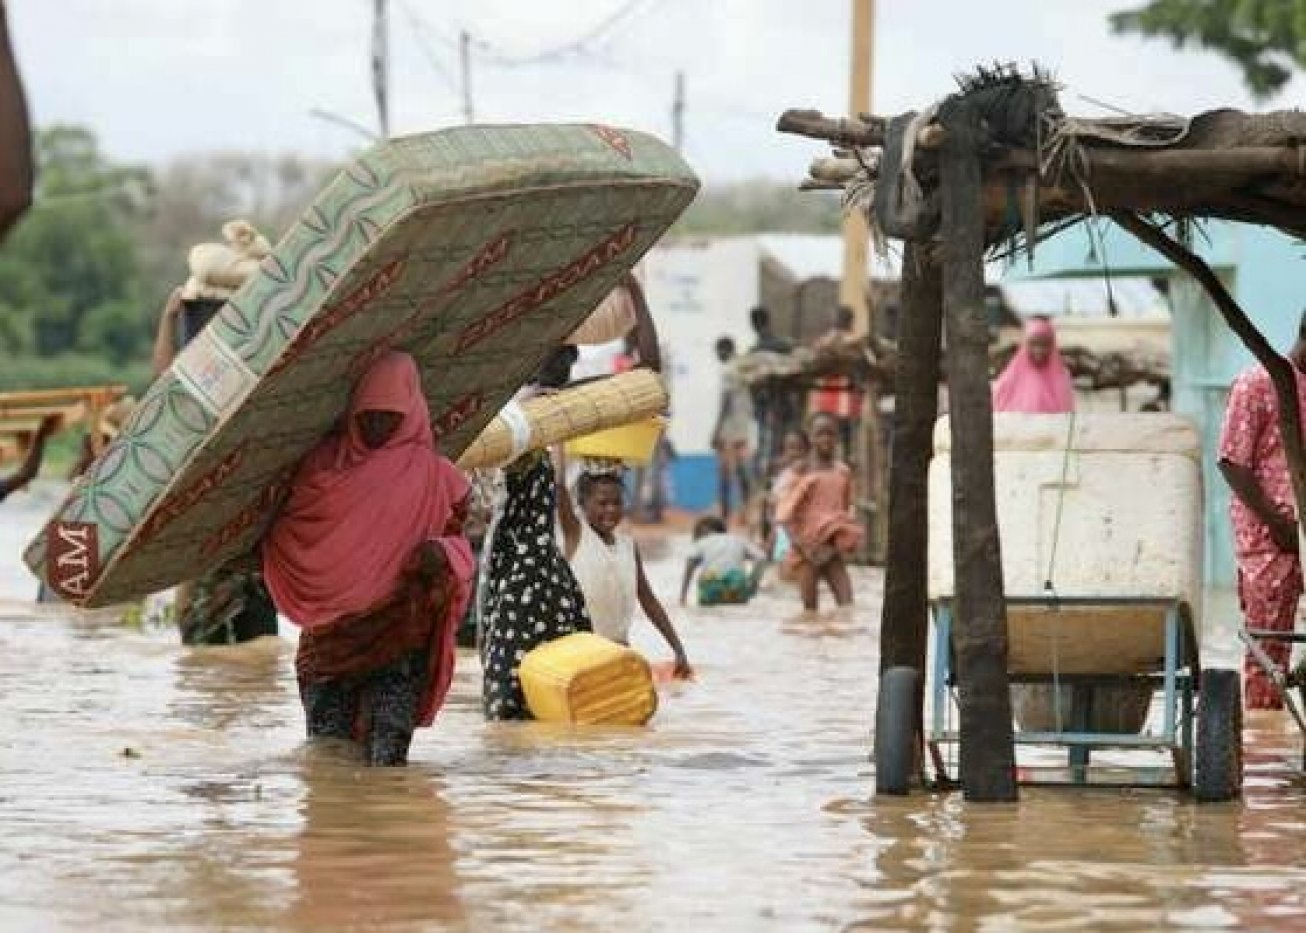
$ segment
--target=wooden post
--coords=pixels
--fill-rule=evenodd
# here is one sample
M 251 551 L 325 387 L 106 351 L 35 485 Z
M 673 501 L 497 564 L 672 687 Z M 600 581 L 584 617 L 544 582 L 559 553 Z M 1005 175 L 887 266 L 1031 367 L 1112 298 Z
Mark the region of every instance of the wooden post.
M 895 400 L 888 498 L 888 536 L 880 635 L 880 672 L 896 666 L 910 666 L 920 673 L 916 706 L 916 735 L 923 738 L 923 704 L 928 636 L 927 564 L 928 560 L 928 469 L 932 451 L 933 426 L 937 417 L 942 327 L 942 275 L 934 246 L 906 243 L 902 267 L 902 301 L 897 323 L 898 363 L 894 377 Z
M 940 160 L 940 185 L 942 198 L 943 290 L 948 360 L 955 579 L 955 622 L 953 630 L 960 706 L 960 777 L 966 799 L 977 801 L 1008 801 L 1017 799 L 1011 708 L 1007 664 L 1008 649 L 1003 577 L 996 513 L 993 472 L 992 411 L 988 371 L 988 325 L 984 297 L 983 266 L 984 235 L 979 117 L 963 99 L 954 97 L 944 104 L 940 118 L 947 132 Z

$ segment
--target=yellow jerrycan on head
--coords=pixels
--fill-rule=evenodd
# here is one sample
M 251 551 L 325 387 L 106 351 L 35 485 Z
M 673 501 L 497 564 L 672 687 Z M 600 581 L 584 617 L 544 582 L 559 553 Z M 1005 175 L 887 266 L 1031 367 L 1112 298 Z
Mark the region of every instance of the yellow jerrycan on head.
M 649 664 L 638 652 L 602 637 L 589 633 L 574 633 L 536 647 L 524 656 L 519 667 L 519 678 L 529 711 L 538 721 L 584 725 L 643 725 L 654 715 L 658 701 Z

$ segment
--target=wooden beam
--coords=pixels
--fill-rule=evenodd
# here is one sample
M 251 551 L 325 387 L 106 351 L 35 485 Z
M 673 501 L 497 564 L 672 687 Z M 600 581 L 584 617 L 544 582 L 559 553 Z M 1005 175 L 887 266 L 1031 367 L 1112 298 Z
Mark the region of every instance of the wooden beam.
M 988 368 L 988 321 L 984 298 L 983 261 L 985 231 L 983 214 L 980 117 L 962 98 L 955 97 L 944 103 L 940 119 L 948 133 L 940 157 L 942 209 L 943 293 L 948 363 L 955 582 L 954 640 L 960 703 L 960 777 L 965 798 L 976 801 L 1008 801 L 1017 799 L 1011 706 L 1007 663 L 1008 647 L 1002 564 L 996 513 L 993 470 L 992 412 Z
M 1278 405 L 1278 422 L 1296 504 L 1299 526 L 1306 513 L 1306 452 L 1303 437 L 1295 367 L 1291 361 L 1274 348 L 1241 308 L 1208 264 L 1185 246 L 1154 225 L 1131 213 L 1122 212 L 1111 215 L 1118 224 L 1192 276 L 1204 289 L 1229 327 L 1267 371 L 1273 384 Z
M 896 324 L 899 362 L 894 377 L 893 442 L 889 472 L 888 539 L 880 633 L 880 672 L 896 666 L 910 666 L 919 672 L 916 717 L 918 748 L 923 732 L 923 704 L 928 635 L 927 567 L 928 563 L 928 474 L 934 425 L 937 416 L 942 332 L 942 273 L 934 247 L 907 242 L 902 265 L 902 298 Z
M 886 123 L 882 120 L 870 122 L 859 119 L 841 119 L 827 118 L 818 110 L 789 109 L 783 112 L 778 120 L 776 128 L 779 132 L 824 140 L 840 146 L 860 148 L 883 145 Z

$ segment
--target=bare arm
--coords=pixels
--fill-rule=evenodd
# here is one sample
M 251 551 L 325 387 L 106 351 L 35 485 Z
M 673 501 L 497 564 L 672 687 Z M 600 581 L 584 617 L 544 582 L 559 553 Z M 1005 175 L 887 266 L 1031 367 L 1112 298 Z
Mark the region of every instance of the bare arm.
M 32 481 L 39 471 L 43 458 L 46 439 L 53 433 L 58 424 L 58 417 L 48 416 L 43 420 L 35 433 L 23 463 L 15 473 L 0 482 L 0 487 L 5 495 L 22 489 Z
M 176 338 L 177 322 L 182 306 L 180 289 L 174 289 L 169 296 L 160 316 L 152 354 L 152 365 L 156 376 L 165 371 L 171 364 L 176 354 L 177 336 Z
M 651 622 L 672 649 L 674 654 L 676 675 L 689 676 L 692 672 L 685 651 L 665 609 L 653 591 L 647 579 L 639 551 L 636 547 L 637 591 L 639 603 Z
M 622 283 L 630 296 L 636 312 L 635 341 L 641 365 L 660 373 L 662 368 L 659 342 L 655 324 L 644 293 L 640 284 L 633 274 L 627 273 Z
M 1281 513 L 1264 493 L 1256 479 L 1253 470 L 1222 457 L 1217 463 L 1220 471 L 1233 492 L 1268 528 L 1277 547 L 1287 553 L 1296 553 L 1298 549 L 1297 524 L 1289 517 Z
M 9 37 L 5 4 L 0 0 L 0 241 L 31 205 L 34 177 L 32 143 L 27 107 L 21 81 L 13 55 Z
M 563 535 L 563 554 L 569 561 L 573 558 L 578 547 L 581 534 L 580 521 L 576 513 L 571 496 L 566 484 L 566 459 L 561 447 L 555 449 L 554 460 L 557 510 Z

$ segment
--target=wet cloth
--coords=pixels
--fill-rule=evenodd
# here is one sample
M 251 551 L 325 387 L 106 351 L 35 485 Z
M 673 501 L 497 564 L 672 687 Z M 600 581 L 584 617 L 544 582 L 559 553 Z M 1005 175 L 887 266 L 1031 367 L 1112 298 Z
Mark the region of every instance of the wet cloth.
M 584 596 L 586 607 L 595 633 L 621 644 L 628 644 L 629 634 L 638 600 L 637 589 L 638 570 L 634 541 L 628 534 L 617 531 L 612 544 L 606 543 L 581 515 L 579 520 L 580 538 L 570 562 L 574 574 Z
M 184 612 L 177 620 L 183 644 L 196 645 L 237 644 L 262 636 L 275 636 L 278 630 L 276 609 L 259 573 L 255 571 L 228 570 L 223 568 L 206 575 L 195 582 L 191 597 Z
M 1296 517 L 1295 503 L 1278 421 L 1278 405 L 1271 379 L 1263 367 L 1255 366 L 1238 375 L 1231 387 L 1219 444 L 1219 458 L 1251 470 L 1265 497 L 1284 515 Z M 1292 631 L 1303 586 L 1300 556 L 1278 550 L 1267 527 L 1237 495 L 1231 496 L 1230 511 L 1238 573 L 1239 600 L 1248 627 L 1279 631 Z M 1249 708 L 1279 709 L 1283 705 L 1271 683 L 1255 659 L 1248 655 L 1244 661 L 1244 699 Z M 1281 670 L 1290 662 L 1291 646 L 1281 642 L 1264 642 L 1260 645 Z M 1306 413 L 1306 379 L 1297 372 L 1298 403 Z
M 505 471 L 507 495 L 490 539 L 480 615 L 482 623 L 483 706 L 487 720 L 509 720 L 530 718 L 517 673 L 524 654 L 541 644 L 572 633 L 592 631 L 585 600 L 571 568 L 559 548 L 555 535 L 555 475 L 549 457 L 534 453 Z
M 745 604 L 755 595 L 757 588 L 756 576 L 748 573 L 739 567 L 722 572 L 700 572 L 697 584 L 698 602 L 700 606 L 735 605 Z
M 777 508 L 777 519 L 789 533 L 792 545 L 786 557 L 787 562 L 793 569 L 807 561 L 803 554 L 826 546 L 843 555 L 851 554 L 861 543 L 864 531 L 851 513 L 853 478 L 849 466 L 840 462 L 828 468 L 812 468 L 793 481 Z
M 728 533 L 706 534 L 692 543 L 688 556 L 689 560 L 699 563 L 701 574 L 723 575 L 734 570 L 744 571 L 746 562 L 760 562 L 765 560 L 766 556 L 762 550 L 740 536 Z
M 766 559 L 765 552 L 745 539 L 731 533 L 717 533 L 704 536 L 694 541 L 687 558 L 699 566 L 697 588 L 699 606 L 746 603 L 756 592 L 756 574 L 750 574 L 745 566 L 750 560 L 757 569 Z
M 458 509 L 465 509 L 470 483 L 453 465 L 436 451 L 415 361 L 405 353 L 391 352 L 376 361 L 356 386 L 343 427 L 309 454 L 292 483 L 290 496 L 263 542 L 264 576 L 278 608 L 295 623 L 309 629 L 374 608 L 393 596 L 405 561 L 422 541 L 441 539 Z M 382 448 L 370 451 L 359 433 L 355 415 L 369 410 L 401 413 L 401 425 Z M 465 566 L 470 580 L 471 552 L 458 521 L 457 531 L 441 541 L 451 564 Z
M 1047 320 L 1033 319 L 1026 324 L 1023 343 L 993 385 L 993 410 L 1002 412 L 1041 413 L 1064 413 L 1074 411 L 1074 391 L 1072 377 L 1056 345 L 1054 328 Z M 1029 338 L 1043 338 L 1051 343 L 1048 357 L 1043 364 L 1035 363 L 1028 348 Z
M 416 365 L 407 354 L 390 353 L 376 361 L 355 388 L 343 427 L 309 454 L 293 482 L 287 502 L 263 541 L 263 577 L 279 610 L 302 629 L 296 666 L 312 729 L 310 700 L 324 691 L 351 691 L 358 696 L 355 738 L 369 740 L 369 710 L 377 674 L 407 657 L 421 657 L 426 670 L 408 693 L 414 725 L 430 726 L 452 683 L 457 626 L 469 597 L 475 561 L 463 530 L 470 484 L 452 464 L 436 452 Z M 360 434 L 355 415 L 369 410 L 401 413 L 400 424 L 381 449 L 369 449 Z M 446 569 L 433 581 L 422 574 L 422 554 L 428 544 L 441 549 Z M 385 735 L 379 740 L 392 746 L 399 740 Z M 360 694 L 355 687 L 372 685 Z

